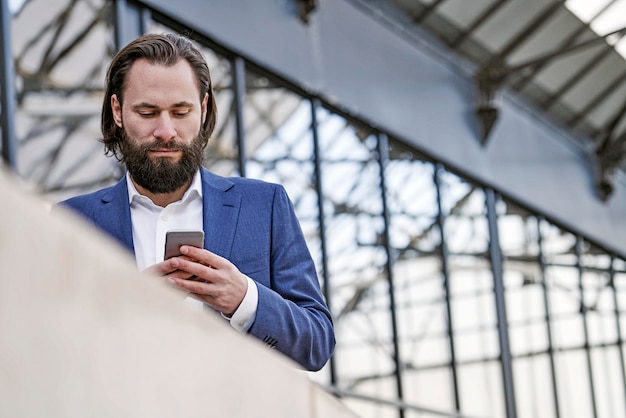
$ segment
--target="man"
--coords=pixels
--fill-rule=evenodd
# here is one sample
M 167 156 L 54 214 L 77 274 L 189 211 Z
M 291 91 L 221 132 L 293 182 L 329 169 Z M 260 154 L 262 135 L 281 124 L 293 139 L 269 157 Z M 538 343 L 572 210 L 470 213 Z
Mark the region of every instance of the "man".
M 102 114 L 103 141 L 107 155 L 112 154 L 127 167 L 127 175 L 116 185 L 91 194 L 75 197 L 62 203 L 81 214 L 134 253 L 138 266 L 164 277 L 171 285 L 188 293 L 225 317 L 236 330 L 249 333 L 290 357 L 308 370 L 319 370 L 333 353 L 335 342 L 331 316 L 321 294 L 314 266 L 290 201 L 282 187 L 252 179 L 219 177 L 202 168 L 203 152 L 216 123 L 216 106 L 208 67 L 202 55 L 188 39 L 178 35 L 149 34 L 136 39 L 116 54 L 108 70 Z M 167 230 L 202 229 L 205 233 L 204 248 L 180 246 L 181 256 L 163 260 L 164 242 Z

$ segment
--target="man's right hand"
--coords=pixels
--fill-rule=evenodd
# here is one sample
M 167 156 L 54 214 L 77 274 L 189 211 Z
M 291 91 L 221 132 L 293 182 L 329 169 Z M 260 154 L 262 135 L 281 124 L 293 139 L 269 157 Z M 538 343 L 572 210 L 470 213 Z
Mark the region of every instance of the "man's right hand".
M 183 279 L 187 280 L 192 278 L 194 276 L 192 274 L 182 270 L 178 270 L 178 262 L 172 261 L 178 258 L 186 260 L 192 261 L 192 259 L 186 256 L 179 256 L 177 257 L 173 257 L 169 259 L 153 265 L 145 269 L 144 271 L 151 274 L 163 277 L 166 279 L 171 278 L 179 279 Z

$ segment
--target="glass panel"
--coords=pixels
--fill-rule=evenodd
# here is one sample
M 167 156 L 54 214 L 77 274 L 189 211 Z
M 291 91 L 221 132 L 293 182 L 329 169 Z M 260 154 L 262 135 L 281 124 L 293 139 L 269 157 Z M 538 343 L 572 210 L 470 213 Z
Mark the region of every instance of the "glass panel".
M 583 273 L 583 284 L 585 292 L 584 296 L 589 336 L 589 343 L 593 346 L 601 344 L 611 344 L 617 342 L 617 331 L 615 317 L 615 311 L 614 300 L 612 290 L 609 286 L 610 280 L 608 273 L 600 274 Z
M 376 153 L 377 141 L 376 137 L 345 119 L 320 107 L 317 112 L 321 159 L 321 179 L 323 184 L 328 256 L 328 272 L 331 278 L 332 294 L 331 304 L 336 321 L 337 350 L 336 354 L 339 385 L 343 388 L 355 390 L 366 395 L 396 397 L 395 381 L 387 376 L 393 376 L 396 366 L 393 360 L 393 350 L 386 267 L 387 261 L 384 245 L 384 219 L 382 213 L 380 182 L 380 169 Z
M 310 178 L 312 173 L 313 143 L 310 130 L 311 118 L 310 103 L 281 86 L 270 78 L 248 69 L 246 73 L 246 92 L 244 104 L 245 137 L 246 141 L 245 147 L 248 161 L 246 169 L 252 172 L 246 174 L 251 177 L 255 177 L 262 172 L 273 172 L 274 176 L 264 176 L 265 180 L 272 181 L 284 184 L 292 180 L 300 165 L 306 172 L 306 177 Z M 289 169 L 285 167 L 276 167 L 281 164 L 289 165 Z
M 454 410 L 454 393 L 451 378 L 451 370 L 447 367 L 438 366 L 431 369 L 418 370 L 415 372 L 406 371 L 403 376 L 405 400 L 412 405 L 417 405 L 439 411 L 450 412 Z M 446 340 L 442 340 L 440 347 L 430 346 L 425 346 L 424 350 L 440 351 L 444 354 L 449 351 Z M 432 415 L 416 413 L 408 416 L 423 417 L 427 417 Z
M 403 376 L 405 402 L 439 410 L 451 411 L 455 409 L 453 387 L 444 284 L 441 261 L 441 232 L 438 222 L 437 190 L 434 183 L 434 165 L 404 147 L 398 142 L 392 141 L 390 155 L 385 174 L 390 222 L 390 240 L 396 257 L 394 261 L 394 273 L 401 360 L 406 366 Z
M 613 263 L 611 257 L 600 249 L 589 243 L 585 243 L 582 257 L 583 273 L 584 306 L 586 310 L 591 357 L 598 416 L 624 417 L 626 413 L 623 406 L 625 401 L 625 386 L 621 347 L 617 344 L 620 338 L 616 304 L 618 288 L 612 284 L 612 279 L 617 280 L 617 274 L 612 271 L 613 267 L 619 266 L 619 262 Z
M 576 238 L 573 234 L 547 222 L 543 221 L 540 226 L 543 245 L 543 249 L 546 263 L 553 265 L 571 266 L 576 265 L 577 261 L 576 250 Z
M 558 349 L 577 347 L 582 347 L 585 343 L 583 323 L 581 312 L 581 305 L 579 285 L 580 275 L 577 265 L 576 246 L 576 236 L 544 221 L 540 224 L 543 245 L 544 259 L 546 266 L 545 277 L 550 306 L 554 347 Z
M 525 357 L 516 359 L 513 364 L 513 370 L 515 381 L 516 404 L 518 409 L 517 417 L 538 417 L 545 418 L 556 417 L 556 412 L 552 377 L 550 359 L 547 354 L 539 354 L 529 357 Z
M 581 259 L 581 265 L 588 269 L 594 269 L 603 271 L 607 271 L 611 266 L 611 256 L 602 249 L 593 244 L 583 240 Z
M 499 346 L 493 289 L 493 277 L 488 256 L 489 242 L 489 233 L 486 215 L 485 196 L 483 190 L 444 170 L 440 170 L 442 211 L 445 217 L 444 236 L 449 252 L 449 266 L 453 332 L 460 385 L 459 390 L 462 412 L 469 415 L 490 416 L 503 416 L 503 396 L 501 366 L 492 360 L 499 357 L 500 351 Z
M 513 371 L 515 394 L 520 417 L 531 417 L 535 416 L 550 417 L 556 414 L 554 403 L 553 376 L 548 354 L 550 345 L 546 315 L 546 308 L 543 273 L 539 258 L 539 220 L 528 211 L 511 202 L 504 200 L 497 203 L 499 234 L 503 257 L 503 268 L 510 346 L 513 359 Z
M 596 401 L 599 417 L 613 417 L 618 418 L 626 416 L 624 390 L 624 380 L 623 371 L 619 365 L 621 364 L 619 347 L 614 346 L 591 349 Z
M 538 220 L 528 212 L 511 202 L 499 201 L 498 206 L 498 226 L 502 251 L 507 313 L 509 324 L 509 334 L 511 346 L 511 352 L 514 357 L 547 350 L 548 346 L 547 330 L 545 320 L 545 307 L 542 283 L 543 279 L 539 261 Z
M 610 257 L 595 246 L 585 242 L 581 259 L 583 269 L 582 278 L 584 312 L 586 316 L 590 346 L 615 343 L 617 339 L 617 331 L 615 317 L 615 311 L 613 291 L 611 287 Z
M 496 361 L 489 361 L 472 364 L 460 365 L 458 369 L 460 388 L 461 401 L 463 416 L 476 417 L 502 417 L 506 416 L 505 412 L 504 401 L 502 381 L 501 377 L 502 373 L 500 362 Z
M 624 344 L 624 338 L 626 335 L 626 318 L 623 316 L 626 311 L 626 261 L 622 259 L 614 259 L 613 266 L 614 273 L 613 278 L 613 285 L 614 289 L 617 319 L 617 326 L 619 330 L 621 345 L 617 347 L 617 351 L 616 355 L 619 360 L 619 370 L 621 373 L 621 391 L 620 396 L 626 396 L 626 378 Z M 613 364 L 612 367 L 616 368 Z
M 239 176 L 238 149 L 236 131 L 235 101 L 231 70 L 232 66 L 229 60 L 205 46 L 202 50 L 210 68 L 218 114 L 217 122 L 213 133 L 205 150 L 205 159 L 204 166 L 211 171 L 222 176 Z
M 314 148 L 311 127 L 311 102 L 272 82 L 265 77 L 249 71 L 247 77 L 247 89 L 244 110 L 246 149 L 246 176 L 283 185 L 294 204 L 297 215 L 320 273 L 322 268 L 322 259 L 319 226 L 318 199 L 315 183 L 314 162 Z
M 626 338 L 626 261 L 621 259 L 616 259 L 614 262 L 614 284 L 617 302 L 617 309 L 619 313 L 619 323 L 622 339 Z
M 105 158 L 100 138 L 100 120 L 105 74 L 113 47 L 111 20 L 111 3 L 103 0 L 83 1 L 55 1 L 34 0 L 25 2 L 12 18 L 12 46 L 15 62 L 17 101 L 15 125 L 17 141 L 17 169 L 21 177 L 37 186 L 38 190 L 54 201 L 99 188 L 118 179 L 122 171 L 113 159 Z
M 560 412 L 560 417 L 577 418 L 587 418 L 593 416 L 592 408 L 591 389 L 589 383 L 589 379 L 587 362 L 587 358 L 584 350 L 569 351 L 557 352 L 555 356 L 557 373 L 559 378 L 558 389 Z
M 221 176 L 239 176 L 238 155 L 238 148 L 235 129 L 236 123 L 234 93 L 232 79 L 231 62 L 208 47 L 203 39 L 193 38 L 206 60 L 210 71 L 217 108 L 217 123 L 205 151 L 204 167 Z M 155 21 L 150 21 L 149 32 L 160 33 L 169 33 L 176 31 Z

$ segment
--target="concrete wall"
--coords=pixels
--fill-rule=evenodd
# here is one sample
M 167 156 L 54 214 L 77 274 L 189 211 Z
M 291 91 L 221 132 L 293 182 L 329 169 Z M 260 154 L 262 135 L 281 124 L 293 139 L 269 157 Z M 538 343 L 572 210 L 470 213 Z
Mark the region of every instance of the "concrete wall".
M 251 337 L 241 335 L 212 314 L 193 310 L 183 303 L 184 295 L 163 283 L 160 279 L 139 273 L 128 255 L 91 227 L 63 212 L 50 214 L 43 200 L 23 192 L 5 172 L 0 172 L 0 189 L 3 193 L 3 203 L 0 207 L 0 342 L 0 417 L 214 417 L 355 418 L 346 407 L 311 381 L 306 373 L 297 370 L 295 364 Z
M 163 0 L 141 0 L 145 4 L 164 13 L 315 94 L 384 129 L 469 176 L 495 188 L 577 232 L 581 233 L 626 256 L 626 179 L 619 177 L 614 194 L 606 205 L 595 196 L 594 179 L 588 158 L 582 150 L 573 146 L 568 133 L 541 119 L 505 94 L 500 97 L 501 115 L 485 148 L 480 145 L 473 113 L 474 99 L 471 77 L 456 63 L 438 53 L 427 38 L 411 39 L 386 23 L 383 15 L 355 5 L 367 3 L 374 6 L 377 1 L 321 0 L 308 26 L 301 23 L 297 16 L 295 0 L 181 0 L 174 2 Z

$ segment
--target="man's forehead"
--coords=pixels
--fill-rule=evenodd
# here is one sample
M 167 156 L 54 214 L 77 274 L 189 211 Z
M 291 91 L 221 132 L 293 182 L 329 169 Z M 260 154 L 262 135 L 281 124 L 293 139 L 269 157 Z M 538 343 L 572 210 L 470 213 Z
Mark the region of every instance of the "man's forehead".
M 195 102 L 195 100 L 200 95 L 200 90 L 196 75 L 191 66 L 186 60 L 181 59 L 172 65 L 168 65 L 160 63 L 153 63 L 144 58 L 140 58 L 133 63 L 127 74 L 123 89 L 124 96 L 127 96 L 130 91 L 134 96 L 143 97 L 142 101 L 153 104 L 154 98 L 166 95 L 171 99 L 172 104 L 176 103 L 189 102 L 192 94 Z
M 147 73 L 160 73 L 177 72 L 188 75 L 190 80 L 195 80 L 196 76 L 190 63 L 186 60 L 181 58 L 173 64 L 169 64 L 157 62 L 152 62 L 145 58 L 137 58 L 131 65 L 130 69 L 126 75 L 126 80 L 130 77 Z

